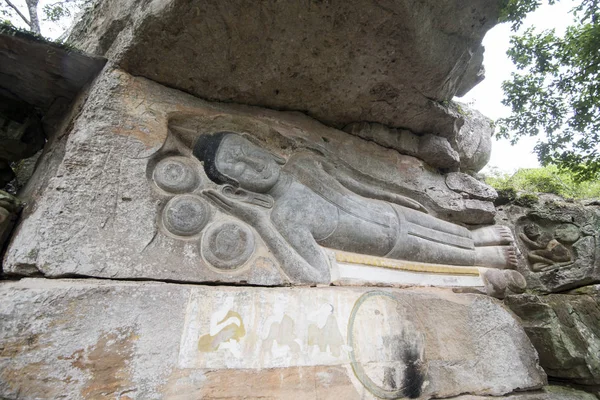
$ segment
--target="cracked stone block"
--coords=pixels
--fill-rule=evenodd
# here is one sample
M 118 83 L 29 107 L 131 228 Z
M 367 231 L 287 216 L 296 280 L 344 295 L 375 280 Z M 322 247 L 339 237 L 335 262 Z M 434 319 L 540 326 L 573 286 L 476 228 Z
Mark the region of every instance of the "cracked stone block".
M 404 0 L 369 2 L 360 1 L 295 3 L 283 2 L 256 3 L 231 0 L 217 2 L 178 0 L 171 1 L 107 0 L 93 7 L 72 32 L 70 42 L 88 52 L 105 55 L 126 71 L 207 99 L 259 106 L 275 109 L 301 111 L 329 125 L 340 128 L 352 122 L 372 121 L 422 134 L 430 133 L 446 137 L 455 137 L 463 123 L 463 115 L 445 104 L 458 92 L 464 93 L 481 80 L 482 42 L 484 34 L 497 23 L 501 4 L 495 0 L 410 1 Z
M 518 400 L 595 400 L 598 398 L 594 394 L 580 390 L 574 389 L 568 387 L 553 385 L 549 385 L 538 391 L 532 391 L 510 394 L 498 397 L 499 399 Z M 489 400 L 489 397 L 467 395 L 465 396 L 452 397 L 451 400 Z
M 529 295 L 510 296 L 505 303 L 521 318 L 525 330 L 540 355 L 540 363 L 549 377 L 562 380 L 585 385 L 600 385 L 600 328 L 598 324 L 600 317 L 600 285 L 589 286 L 587 291 L 579 288 L 574 294 Z
M 545 376 L 537 364 L 537 355 L 517 321 L 500 303 L 486 296 L 457 294 L 442 289 L 392 290 L 369 288 L 265 288 L 187 285 L 152 282 L 123 282 L 104 280 L 68 280 L 25 279 L 0 282 L 0 397 L 13 399 L 118 397 L 134 399 L 237 397 L 312 399 L 316 398 L 375 399 L 384 395 L 425 399 L 456 396 L 462 394 L 499 396 L 517 390 L 534 390 L 545 384 Z

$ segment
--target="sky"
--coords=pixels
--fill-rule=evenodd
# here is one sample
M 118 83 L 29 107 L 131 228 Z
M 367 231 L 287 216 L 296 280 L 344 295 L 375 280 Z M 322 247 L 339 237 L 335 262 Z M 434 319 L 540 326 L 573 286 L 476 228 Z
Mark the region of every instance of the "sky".
M 73 19 L 73 15 L 69 18 L 65 18 L 58 23 L 43 21 L 43 14 L 41 11 L 45 5 L 51 4 L 56 2 L 56 0 L 40 0 L 38 7 L 38 15 L 40 22 L 41 34 L 45 37 L 54 40 L 58 38 L 70 25 Z M 18 7 L 25 16 L 28 16 L 26 4 L 24 0 L 11 0 L 11 3 Z M 18 27 L 25 29 L 29 27 L 17 16 L 11 19 L 11 22 Z M 0 0 L 1 3 L 4 0 Z
M 503 93 L 501 87 L 502 82 L 509 79 L 512 72 L 517 70 L 506 54 L 509 47 L 510 36 L 514 34 L 510 29 L 510 24 L 506 23 L 496 26 L 487 33 L 483 41 L 485 49 L 484 58 L 485 80 L 478 85 L 463 97 L 455 99 L 468 104 L 494 120 L 510 115 L 510 109 L 501 104 Z M 537 138 L 524 138 L 519 141 L 517 145 L 513 146 L 505 139 L 494 141 L 490 161 L 483 172 L 489 171 L 494 168 L 506 173 L 513 173 L 519 168 L 534 168 L 540 166 L 533 151 Z M 567 26 L 573 24 L 573 17 L 568 13 L 577 2 L 570 0 L 563 0 L 552 6 L 544 5 L 526 18 L 519 32 L 533 26 L 539 30 L 555 28 L 558 34 L 563 33 Z
M 486 78 L 466 95 L 456 100 L 468 104 L 494 120 L 507 116 L 511 113 L 509 108 L 500 104 L 503 97 L 501 85 L 504 80 L 510 79 L 510 74 L 516 70 L 506 53 L 509 47 L 509 40 L 511 35 L 510 24 L 505 23 L 496 26 L 487 33 L 483 41 L 485 49 L 484 58 L 484 65 L 486 72 Z M 483 172 L 490 171 L 494 169 L 507 173 L 513 173 L 519 168 L 531 168 L 540 167 L 533 150 L 537 138 L 522 138 L 517 145 L 513 146 L 505 138 L 494 142 L 490 161 Z M 544 5 L 526 18 L 519 32 L 534 25 L 538 30 L 555 28 L 558 33 L 563 33 L 567 25 L 573 24 L 573 18 L 568 12 L 577 2 L 573 0 L 563 0 L 552 6 Z M 73 18 L 67 18 L 58 24 L 41 21 L 42 36 L 54 39 L 58 38 L 68 27 Z M 14 4 L 25 10 L 25 0 L 13 0 Z M 51 3 L 55 0 L 40 0 L 40 11 L 46 3 Z M 14 19 L 13 23 L 21 22 Z

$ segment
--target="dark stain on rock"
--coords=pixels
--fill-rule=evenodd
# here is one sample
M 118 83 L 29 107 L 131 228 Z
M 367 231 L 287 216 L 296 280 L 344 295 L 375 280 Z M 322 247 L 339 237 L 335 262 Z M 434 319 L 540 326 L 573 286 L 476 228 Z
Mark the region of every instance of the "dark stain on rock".
M 401 360 L 404 366 L 404 370 L 402 374 L 402 382 L 401 389 L 404 396 L 411 399 L 420 397 L 422 390 L 422 386 L 425 379 L 423 371 L 423 362 L 421 358 L 421 344 L 416 338 L 405 330 L 402 334 L 388 336 L 383 338 L 385 346 L 389 349 L 389 360 Z M 383 384 L 393 390 L 398 389 L 398 383 L 395 378 L 398 377 L 398 371 L 393 367 L 386 367 L 384 370 Z
M 69 357 L 73 366 L 91 375 L 91 377 L 84 386 L 81 393 L 82 397 L 88 399 L 103 399 L 114 394 L 126 391 L 132 388 L 133 384 L 128 366 L 134 353 L 134 343 L 136 336 L 132 328 L 121 328 L 111 332 L 104 333 L 95 345 L 75 352 Z
M 412 399 L 420 397 L 424 380 L 423 367 L 422 361 L 420 357 L 418 349 L 411 347 L 407 347 L 404 349 L 403 360 L 406 366 L 404 371 L 403 388 L 403 392 L 405 396 Z

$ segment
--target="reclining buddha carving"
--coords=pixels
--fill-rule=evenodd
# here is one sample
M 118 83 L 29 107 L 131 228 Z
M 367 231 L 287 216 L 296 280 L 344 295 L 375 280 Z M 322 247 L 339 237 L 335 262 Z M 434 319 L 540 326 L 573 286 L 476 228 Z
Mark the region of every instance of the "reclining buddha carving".
M 507 227 L 491 226 L 471 230 L 429 215 L 424 206 L 412 199 L 384 190 L 376 184 L 368 184 L 354 177 L 351 172 L 310 151 L 296 153 L 286 160 L 266 150 L 239 134 L 230 132 L 199 135 L 193 144 L 193 155 L 202 162 L 208 178 L 220 186 L 216 189 L 203 189 L 202 194 L 224 212 L 254 227 L 292 282 L 307 284 L 330 283 L 330 264 L 323 247 L 344 251 L 401 260 L 462 266 L 483 266 L 502 269 L 516 267 L 517 260 L 512 236 Z

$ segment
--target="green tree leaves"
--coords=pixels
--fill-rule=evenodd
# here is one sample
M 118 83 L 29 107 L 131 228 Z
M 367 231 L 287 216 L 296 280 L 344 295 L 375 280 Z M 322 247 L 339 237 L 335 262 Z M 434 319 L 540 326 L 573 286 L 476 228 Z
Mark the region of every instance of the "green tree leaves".
M 47 4 L 42 7 L 43 13 L 45 15 L 44 20 L 53 22 L 57 22 L 62 18 L 71 16 L 71 10 L 68 3 L 75 3 L 73 2 L 60 1 L 52 4 Z
M 512 37 L 508 54 L 519 71 L 512 74 L 511 80 L 503 82 L 504 98 L 503 103 L 511 108 L 511 115 L 498 121 L 500 128 L 498 136 L 510 139 L 514 145 L 521 136 L 536 136 L 543 132 L 547 137 L 538 141 L 535 150 L 542 165 L 554 164 L 563 170 L 571 171 L 577 180 L 590 180 L 600 176 L 600 30 L 598 0 L 584 0 L 572 12 L 579 17 L 575 25 L 568 27 L 564 35 L 560 36 L 553 30 L 538 33 L 532 28 L 527 30 L 521 35 Z M 509 0 L 505 12 L 505 19 L 513 21 L 513 28 L 518 27 L 526 13 L 538 7 L 540 3 L 534 0 Z
M 26 24 L 29 31 L 40 34 L 40 24 L 38 16 L 39 0 L 0 0 L 0 22 L 12 25 L 14 21 L 19 20 Z M 59 0 L 52 3 L 44 4 L 41 11 L 43 20 L 56 23 L 72 15 L 81 9 L 90 5 L 95 0 Z
M 546 167 L 540 168 L 520 169 L 515 173 L 511 175 L 503 173 L 497 170 L 490 171 L 485 178 L 485 182 L 500 192 L 513 192 L 515 197 L 519 193 L 550 193 L 559 195 L 566 198 L 583 199 L 597 198 L 600 197 L 600 181 L 586 182 L 577 182 L 571 173 L 558 170 L 556 166 L 551 165 Z

